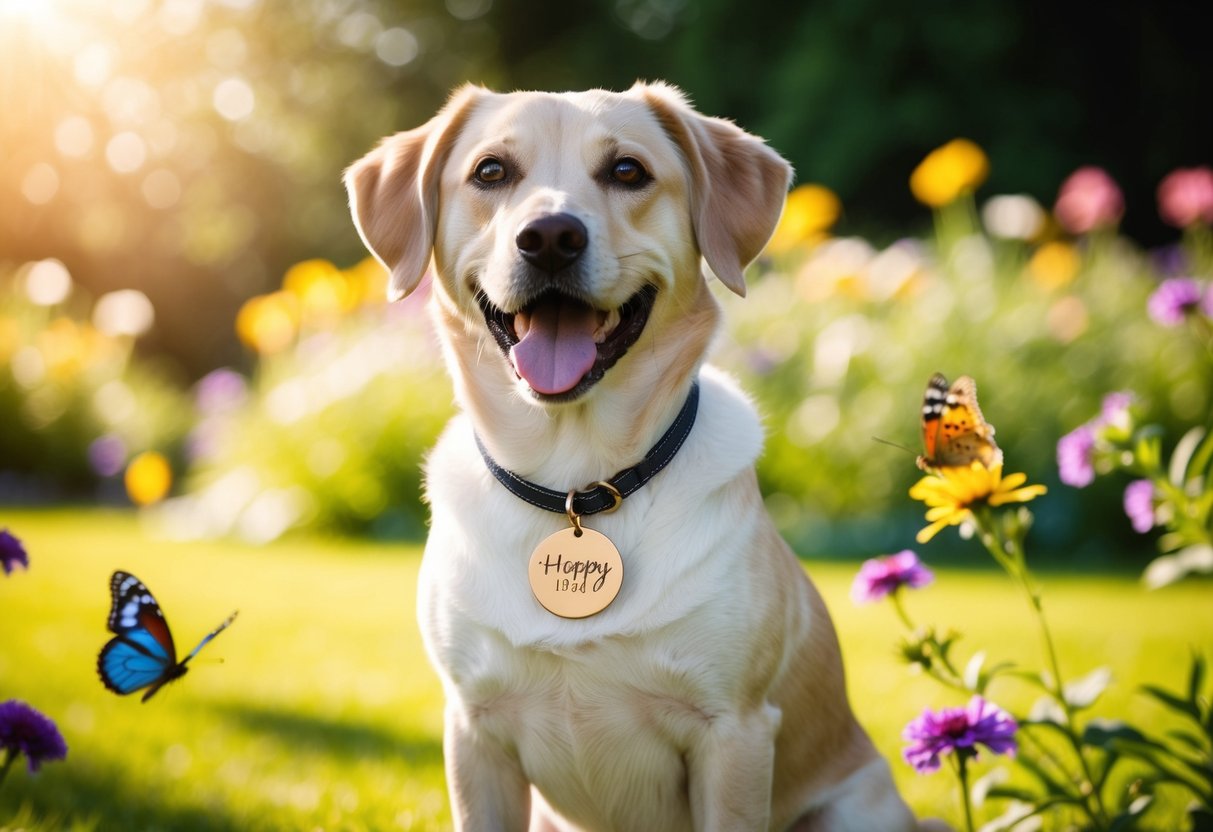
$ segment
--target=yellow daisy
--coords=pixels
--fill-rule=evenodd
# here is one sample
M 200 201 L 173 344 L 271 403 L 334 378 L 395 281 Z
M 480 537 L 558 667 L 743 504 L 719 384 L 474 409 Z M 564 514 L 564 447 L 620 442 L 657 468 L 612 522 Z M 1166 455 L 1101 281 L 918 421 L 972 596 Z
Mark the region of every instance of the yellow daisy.
M 1047 492 L 1044 485 L 1025 485 L 1027 474 L 1016 473 L 1003 477 L 1001 463 L 988 469 L 977 460 L 969 466 L 942 467 L 925 476 L 909 490 L 910 497 L 924 502 L 928 507 L 925 518 L 931 523 L 917 534 L 916 540 L 923 545 L 945 527 L 958 525 L 972 518 L 972 506 L 979 504 L 995 507 L 1014 502 L 1026 502 Z

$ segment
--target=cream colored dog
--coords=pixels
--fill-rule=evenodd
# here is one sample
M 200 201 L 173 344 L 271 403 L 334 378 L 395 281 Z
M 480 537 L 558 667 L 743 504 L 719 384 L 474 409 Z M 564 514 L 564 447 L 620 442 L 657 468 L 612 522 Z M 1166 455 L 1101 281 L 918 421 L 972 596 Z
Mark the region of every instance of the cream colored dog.
M 701 256 L 729 289 L 744 295 L 743 270 L 769 239 L 782 210 L 791 168 L 773 150 L 729 122 L 698 115 L 671 86 L 638 84 L 625 93 L 496 93 L 464 86 L 427 125 L 387 138 L 345 174 L 355 222 L 367 246 L 390 270 L 393 296 L 409 294 L 434 262 L 433 309 L 461 409 L 431 454 L 426 467 L 432 522 L 420 578 L 419 623 L 446 692 L 445 760 L 453 814 L 459 830 L 882 830 L 910 830 L 916 823 L 893 787 L 889 770 L 849 710 L 836 637 L 823 602 L 765 513 L 753 469 L 763 438 L 753 406 L 726 376 L 702 365 L 720 316 L 701 269 Z M 671 425 L 698 380 L 700 395 L 695 424 L 668 466 L 623 501 L 617 511 L 584 517 L 586 527 L 607 535 L 621 553 L 624 577 L 616 599 L 598 614 L 573 620 L 545 610 L 528 582 L 528 558 L 544 538 L 570 526 L 570 517 L 529 504 L 496 480 L 475 441 L 503 470 L 564 494 L 638 463 Z

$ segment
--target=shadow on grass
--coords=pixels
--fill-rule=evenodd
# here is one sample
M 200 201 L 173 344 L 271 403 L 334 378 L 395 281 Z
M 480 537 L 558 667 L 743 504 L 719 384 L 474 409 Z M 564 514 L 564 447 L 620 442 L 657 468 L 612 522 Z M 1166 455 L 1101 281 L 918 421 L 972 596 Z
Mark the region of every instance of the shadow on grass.
M 343 719 L 339 721 L 261 706 L 235 702 L 215 705 L 213 709 L 217 714 L 239 724 L 242 729 L 251 733 L 270 734 L 283 745 L 299 750 L 343 758 L 347 761 L 363 759 L 384 759 L 403 760 L 414 766 L 442 766 L 442 742 L 430 736 L 407 736 L 375 726 Z
M 227 814 L 218 805 L 196 806 L 166 805 L 163 795 L 156 788 L 146 788 L 131 780 L 128 774 L 102 770 L 73 760 L 71 765 L 51 764 L 36 776 L 29 776 L 24 772 L 11 772 L 0 798 L 0 830 L 17 829 L 52 830 L 59 832 L 108 832 L 112 830 L 172 830 L 176 832 L 226 832 L 244 826 L 235 816 Z

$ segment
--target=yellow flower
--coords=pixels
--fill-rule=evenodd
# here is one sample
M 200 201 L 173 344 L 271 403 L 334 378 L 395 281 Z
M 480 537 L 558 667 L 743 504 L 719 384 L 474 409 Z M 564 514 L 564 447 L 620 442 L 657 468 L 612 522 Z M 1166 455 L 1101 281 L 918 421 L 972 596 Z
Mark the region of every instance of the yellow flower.
M 789 194 L 783 214 L 767 249 L 771 254 L 784 254 L 803 243 L 815 243 L 820 241 L 837 220 L 841 211 L 840 199 L 829 189 L 818 184 L 805 184 L 797 187 Z
M 313 259 L 294 264 L 287 272 L 283 281 L 283 290 L 298 298 L 301 319 L 305 324 L 322 328 L 332 326 L 342 314 L 352 308 L 357 301 L 345 274 L 329 261 L 321 259 Z
M 1064 286 L 1071 282 L 1079 270 L 1081 264 L 1079 255 L 1075 247 L 1065 242 L 1055 241 L 1042 245 L 1032 256 L 1027 265 L 1027 272 L 1033 280 L 1044 289 L 1051 290 Z
M 366 304 L 383 305 L 387 298 L 387 271 L 374 257 L 367 257 L 352 267 L 345 270 L 344 274 L 349 284 L 352 299 L 358 304 Z
M 236 317 L 236 331 L 241 341 L 262 355 L 278 352 L 291 345 L 296 335 L 299 315 L 299 303 L 296 296 L 283 290 L 267 295 L 255 296 L 244 303 Z
M 989 168 L 988 159 L 980 147 L 966 139 L 955 139 L 929 153 L 910 175 L 910 187 L 916 199 L 932 208 L 939 208 L 952 202 L 963 194 L 974 190 L 987 179 Z
M 124 478 L 126 489 L 130 498 L 136 505 L 145 506 L 162 500 L 168 493 L 172 484 L 172 473 L 168 462 L 162 454 L 154 451 L 146 451 L 136 456 L 127 467 Z
M 925 544 L 947 525 L 956 526 L 972 518 L 972 507 L 979 504 L 995 507 L 1014 502 L 1026 502 L 1047 492 L 1044 485 L 1025 485 L 1027 474 L 1016 473 L 1003 477 L 1001 463 L 988 469 L 976 460 L 970 466 L 943 467 L 924 477 L 909 490 L 910 497 L 923 502 L 929 507 L 925 518 L 931 523 L 919 532 L 916 538 L 920 544 Z

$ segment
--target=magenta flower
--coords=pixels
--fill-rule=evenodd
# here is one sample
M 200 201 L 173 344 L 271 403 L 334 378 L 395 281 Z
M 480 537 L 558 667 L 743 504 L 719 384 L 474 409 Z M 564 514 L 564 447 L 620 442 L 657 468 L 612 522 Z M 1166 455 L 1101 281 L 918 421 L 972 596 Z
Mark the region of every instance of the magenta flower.
M 1117 224 L 1124 212 L 1124 201 L 1121 191 L 1113 179 L 1102 168 L 1087 166 L 1078 169 L 1063 182 L 1053 211 L 1058 221 L 1066 230 L 1075 235 L 1087 233 L 1097 228 Z
M 1090 422 L 1081 426 L 1062 437 L 1057 444 L 1056 455 L 1060 478 L 1063 483 L 1078 488 L 1087 487 L 1094 479 L 1095 473 L 1093 463 L 1095 444 L 1095 430 Z
M 853 583 L 851 590 L 851 598 L 856 604 L 876 601 L 898 591 L 904 586 L 919 588 L 930 583 L 934 577 L 932 572 L 923 565 L 912 550 L 904 550 L 896 554 L 867 560 L 863 564 Z
M 20 541 L 6 529 L 0 529 L 0 565 L 6 574 L 10 574 L 17 565 L 28 570 L 29 561 L 27 553 Z
M 1159 213 L 1163 220 L 1171 225 L 1182 229 L 1196 224 L 1213 225 L 1213 170 L 1206 166 L 1177 169 L 1166 176 L 1161 182 L 1157 190 Z
M 1138 479 L 1129 483 L 1124 492 L 1123 500 L 1124 510 L 1136 532 L 1144 534 L 1155 526 L 1154 485 L 1149 479 Z
M 1161 325 L 1169 327 L 1180 326 L 1186 317 L 1209 303 L 1205 298 L 1205 287 L 1198 281 L 1189 277 L 1165 279 L 1148 299 L 1147 310 L 1151 318 Z
M 904 758 L 920 775 L 938 770 L 941 756 L 953 754 L 964 760 L 977 757 L 979 744 L 987 747 L 992 753 L 1014 755 L 1018 746 L 1015 737 L 1018 725 L 1011 715 L 976 694 L 964 708 L 946 708 L 938 712 L 928 710 L 907 725 L 902 734 L 902 738 L 912 743 L 902 751 Z
M 67 746 L 55 723 L 37 710 L 18 700 L 9 700 L 0 704 L 0 749 L 7 751 L 7 758 L 0 768 L 0 772 L 6 772 L 9 765 L 20 754 L 26 755 L 29 772 L 37 772 L 42 762 L 65 759 L 67 752 Z

